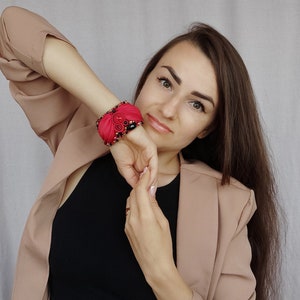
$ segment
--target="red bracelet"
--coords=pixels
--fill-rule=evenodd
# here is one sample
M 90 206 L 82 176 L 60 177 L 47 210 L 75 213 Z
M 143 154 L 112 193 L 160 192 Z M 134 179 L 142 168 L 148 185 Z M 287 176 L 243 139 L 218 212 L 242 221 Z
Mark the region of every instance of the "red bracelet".
M 114 107 L 97 120 L 96 124 L 97 130 L 100 136 L 104 140 L 105 145 L 110 146 L 117 142 L 121 138 L 129 132 L 135 128 L 143 123 L 143 119 L 141 114 L 138 108 L 125 100 Z

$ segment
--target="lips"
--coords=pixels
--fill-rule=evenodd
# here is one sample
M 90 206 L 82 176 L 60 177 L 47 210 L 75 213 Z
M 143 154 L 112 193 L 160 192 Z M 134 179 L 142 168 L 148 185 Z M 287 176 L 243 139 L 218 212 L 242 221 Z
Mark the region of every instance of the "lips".
M 148 113 L 147 116 L 148 121 L 149 125 L 153 128 L 158 132 L 163 134 L 172 133 L 173 131 L 166 125 L 160 122 L 154 117 Z

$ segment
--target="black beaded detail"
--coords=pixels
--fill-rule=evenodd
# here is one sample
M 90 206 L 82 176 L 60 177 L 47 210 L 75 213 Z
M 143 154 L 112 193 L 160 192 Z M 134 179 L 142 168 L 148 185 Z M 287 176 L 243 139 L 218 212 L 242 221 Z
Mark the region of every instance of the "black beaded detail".
M 113 141 L 109 142 L 104 140 L 105 145 L 110 146 L 117 142 L 130 131 L 134 129 L 138 126 L 143 124 L 143 121 L 131 120 L 124 118 L 124 114 L 118 112 L 118 108 L 123 104 L 128 104 L 128 102 L 127 101 L 123 101 L 117 105 L 107 112 L 101 117 L 96 121 L 96 127 L 99 133 L 100 120 L 107 115 L 113 115 L 112 120 L 112 121 L 114 125 L 114 132 L 115 130 Z
M 127 132 L 128 131 L 135 129 L 137 126 L 137 125 L 135 121 L 131 121 L 131 123 L 129 123 L 129 124 L 126 128 Z

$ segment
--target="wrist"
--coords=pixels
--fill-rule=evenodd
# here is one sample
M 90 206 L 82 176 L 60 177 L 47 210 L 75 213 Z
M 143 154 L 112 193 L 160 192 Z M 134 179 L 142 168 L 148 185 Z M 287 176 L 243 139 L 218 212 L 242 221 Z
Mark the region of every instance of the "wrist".
M 108 111 L 101 117 L 97 120 L 96 125 L 98 132 L 100 136 L 103 140 L 106 145 L 110 146 L 117 142 L 124 136 L 131 131 L 143 123 L 142 115 L 137 107 L 125 101 L 118 104 Z
M 153 290 L 157 298 L 157 299 L 164 300 L 164 299 L 183 300 L 187 299 L 188 300 L 192 299 L 193 293 L 192 291 L 184 281 L 180 275 L 174 263 L 173 265 L 165 266 L 159 270 L 158 268 L 151 274 L 145 276 L 146 280 Z

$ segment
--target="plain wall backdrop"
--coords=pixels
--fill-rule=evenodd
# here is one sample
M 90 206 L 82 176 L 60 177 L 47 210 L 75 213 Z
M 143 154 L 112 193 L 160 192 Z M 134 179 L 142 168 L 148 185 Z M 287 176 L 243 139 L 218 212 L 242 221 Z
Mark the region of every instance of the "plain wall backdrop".
M 199 21 L 210 24 L 226 36 L 233 44 L 242 56 L 250 74 L 266 134 L 272 153 L 280 198 L 286 217 L 286 236 L 282 237 L 283 245 L 283 299 L 291 300 L 300 299 L 300 238 L 300 204 L 298 200 L 300 193 L 300 49 L 300 0 L 251 0 L 221 1 L 188 0 L 154 0 L 150 1 L 134 0 L 64 0 L 38 0 L 16 1 L 0 0 L 0 11 L 11 5 L 22 6 L 43 15 L 72 41 L 86 60 L 108 87 L 122 99 L 131 99 L 135 85 L 140 73 L 147 61 L 156 50 L 172 37 L 184 31 L 192 22 Z M 51 160 L 51 155 L 44 143 L 35 137 L 25 117 L 10 95 L 6 79 L 0 74 L 0 248 L 0 300 L 7 300 L 10 296 L 18 247 L 26 217 L 36 197 Z

